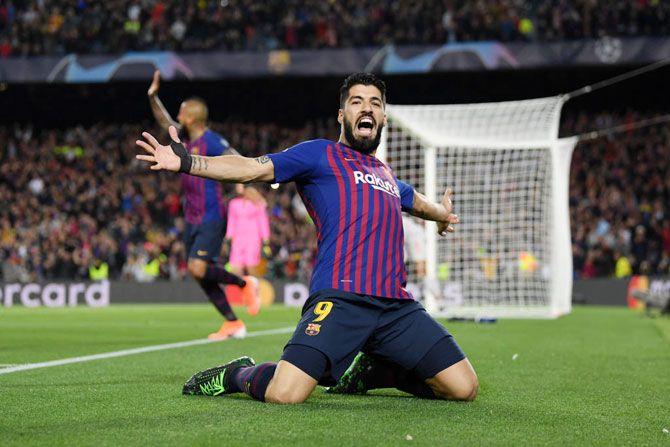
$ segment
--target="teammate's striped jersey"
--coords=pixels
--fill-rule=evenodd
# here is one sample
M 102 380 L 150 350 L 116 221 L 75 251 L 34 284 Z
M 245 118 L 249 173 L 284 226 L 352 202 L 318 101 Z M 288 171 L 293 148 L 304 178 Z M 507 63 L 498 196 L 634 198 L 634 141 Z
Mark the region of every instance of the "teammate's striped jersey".
M 189 224 L 200 224 L 223 220 L 226 213 L 221 182 L 189 175 L 182 173 L 182 192 L 185 199 L 184 203 L 185 219 Z M 222 136 L 208 129 L 197 139 L 193 141 L 184 141 L 185 146 L 190 154 L 208 156 L 218 156 L 229 150 L 229 144 Z
M 318 237 L 318 254 L 310 285 L 310 294 L 325 289 L 335 289 L 355 293 L 391 298 L 412 299 L 411 294 L 404 289 L 406 282 L 403 253 L 403 231 L 401 210 L 411 210 L 414 196 L 414 188 L 397 180 L 391 170 L 377 158 L 360 153 L 342 144 L 326 140 L 314 140 L 301 143 L 282 152 L 269 155 L 274 165 L 275 181 L 280 183 L 294 181 L 305 205 L 316 225 Z

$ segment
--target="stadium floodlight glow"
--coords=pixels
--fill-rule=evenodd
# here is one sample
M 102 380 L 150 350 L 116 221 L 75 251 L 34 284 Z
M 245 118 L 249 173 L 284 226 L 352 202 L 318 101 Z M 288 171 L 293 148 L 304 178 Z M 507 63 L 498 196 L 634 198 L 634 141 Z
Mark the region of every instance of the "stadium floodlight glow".
M 566 95 L 528 100 L 480 104 L 387 106 L 389 125 L 378 154 L 388 162 L 399 177 L 438 202 L 447 186 L 455 189 L 455 211 L 462 219 L 455 233 L 439 239 L 434 224 L 425 225 L 425 273 L 420 276 L 411 264 L 408 269 L 409 286 L 421 294 L 428 310 L 435 315 L 453 317 L 529 317 L 550 318 L 571 312 L 572 264 L 569 220 L 568 187 L 570 160 L 577 138 L 558 139 L 559 118 Z

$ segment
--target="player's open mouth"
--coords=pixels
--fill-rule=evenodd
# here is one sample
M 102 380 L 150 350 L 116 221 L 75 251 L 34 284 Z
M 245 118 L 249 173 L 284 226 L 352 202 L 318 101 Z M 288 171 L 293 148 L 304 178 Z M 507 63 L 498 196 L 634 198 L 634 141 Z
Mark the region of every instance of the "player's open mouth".
M 368 137 L 371 136 L 375 126 L 374 121 L 372 117 L 367 116 L 362 118 L 358 121 L 357 128 L 358 134 L 364 137 Z

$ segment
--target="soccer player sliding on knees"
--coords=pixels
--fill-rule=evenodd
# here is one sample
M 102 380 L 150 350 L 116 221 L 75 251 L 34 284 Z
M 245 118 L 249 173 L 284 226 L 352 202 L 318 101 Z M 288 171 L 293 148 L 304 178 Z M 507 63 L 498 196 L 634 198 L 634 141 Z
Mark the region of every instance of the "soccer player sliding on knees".
M 363 394 L 369 389 L 394 387 L 423 398 L 473 400 L 478 392 L 478 381 L 474 369 L 450 333 L 430 316 L 405 288 L 406 276 L 403 259 L 402 210 L 425 220 L 435 221 L 440 236 L 453 231 L 460 218 L 453 213 L 452 192 L 448 188 L 440 203 L 435 203 L 395 177 L 391 169 L 375 156 L 385 121 L 386 86 L 371 73 L 358 73 L 347 77 L 341 88 L 338 115 L 341 131 L 338 143 L 322 139 L 303 142 L 284 151 L 252 159 L 236 155 L 209 157 L 185 154 L 174 126 L 170 130 L 171 144 L 162 145 L 146 131 L 137 143 L 146 153 L 136 158 L 149 162 L 152 170 L 167 170 L 227 182 L 294 182 L 316 227 L 318 235 L 318 253 L 310 284 L 310 296 L 304 306 L 301 318 L 278 363 L 255 364 L 251 358 L 243 357 L 193 375 L 183 386 L 184 394 L 216 395 L 243 392 L 260 401 L 279 403 L 300 403 L 306 400 L 318 384 L 332 386 L 329 391 L 334 393 Z

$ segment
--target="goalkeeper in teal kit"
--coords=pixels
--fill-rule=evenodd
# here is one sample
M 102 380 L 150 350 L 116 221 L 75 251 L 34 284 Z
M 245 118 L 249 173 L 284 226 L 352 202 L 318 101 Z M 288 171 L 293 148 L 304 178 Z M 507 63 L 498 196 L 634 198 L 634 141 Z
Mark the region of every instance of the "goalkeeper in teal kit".
M 385 109 L 386 88 L 383 82 L 368 72 L 348 76 L 341 88 L 338 117 L 341 127 L 340 141 L 314 140 L 301 143 L 284 151 L 253 159 L 232 155 L 208 157 L 187 154 L 180 143 L 175 128 L 170 129 L 171 145 L 162 145 L 147 133 L 136 143 L 147 152 L 137 158 L 151 163 L 152 170 L 168 170 L 228 182 L 295 182 L 299 193 L 317 228 L 318 254 L 310 285 L 310 296 L 303 308 L 302 317 L 279 362 L 257 365 L 247 356 L 196 374 L 184 385 L 184 394 L 219 395 L 243 391 L 257 400 L 278 403 L 299 403 L 305 401 L 318 384 L 333 385 L 329 392 L 363 394 L 369 389 L 394 387 L 423 398 L 473 400 L 478 392 L 478 381 L 474 369 L 449 332 L 432 318 L 407 290 L 403 254 L 402 211 L 436 222 L 441 235 L 451 232 L 460 220 L 452 213 L 451 190 L 446 191 L 441 203 L 434 203 L 395 177 L 389 167 L 375 157 L 386 120 Z

